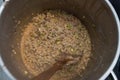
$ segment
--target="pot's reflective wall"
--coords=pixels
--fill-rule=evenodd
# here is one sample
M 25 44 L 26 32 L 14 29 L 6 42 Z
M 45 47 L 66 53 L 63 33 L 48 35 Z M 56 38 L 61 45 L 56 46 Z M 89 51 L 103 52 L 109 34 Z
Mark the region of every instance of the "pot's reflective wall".
M 32 13 L 41 12 L 44 10 L 53 9 L 60 9 L 72 14 L 79 18 L 86 27 L 90 34 L 93 46 L 92 52 L 93 56 L 92 56 L 87 68 L 86 69 L 83 74 L 83 76 L 82 78 L 76 75 L 76 77 L 72 80 L 98 80 L 108 68 L 112 62 L 115 56 L 117 47 L 118 39 L 118 32 L 116 23 L 112 13 L 110 10 L 110 9 L 103 0 L 16 0 L 11 0 L 7 5 L 4 10 L 1 16 L 0 21 L 0 52 L 4 61 L 6 65 L 10 71 L 17 79 L 22 80 L 26 80 L 30 78 L 24 74 L 24 70 L 26 70 L 21 59 L 20 50 L 18 45 L 16 44 L 14 45 L 18 46 L 16 50 L 17 52 L 16 56 L 15 54 L 14 56 L 12 52 L 11 44 L 14 44 L 16 42 L 20 42 L 21 37 L 20 34 L 21 31 L 17 31 L 16 35 L 18 35 L 18 37 L 16 40 L 13 33 L 17 30 L 24 27 L 22 25 L 18 27 L 16 27 L 16 23 L 15 20 L 22 20 L 22 24 L 24 24 L 28 22 L 31 17 Z

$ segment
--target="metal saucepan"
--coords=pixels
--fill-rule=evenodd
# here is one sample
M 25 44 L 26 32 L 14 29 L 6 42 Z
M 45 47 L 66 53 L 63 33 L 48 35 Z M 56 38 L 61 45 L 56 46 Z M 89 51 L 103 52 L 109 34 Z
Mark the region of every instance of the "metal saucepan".
M 21 38 L 20 33 L 22 31 L 18 30 L 21 29 L 23 24 L 27 23 L 31 17 L 31 13 L 42 12 L 43 10 L 54 9 L 60 9 L 68 12 L 75 15 L 75 16 L 79 18 L 86 27 L 90 35 L 92 42 L 93 46 L 92 53 L 93 55 L 88 65 L 83 74 L 83 77 L 81 78 L 77 76 L 74 80 L 104 80 L 111 72 L 117 61 L 119 55 L 120 47 L 120 28 L 119 21 L 114 9 L 113 8 L 108 0 L 12 0 L 8 1 L 9 0 L 5 1 L 0 9 L 1 9 L 0 22 L 0 58 L 2 63 L 1 65 L 4 70 L 4 72 L 12 78 L 12 80 L 29 80 L 30 78 L 22 73 L 24 72 L 22 71 L 26 70 L 26 69 L 21 59 L 21 56 L 19 47 L 16 48 L 17 54 L 13 56 L 11 45 L 13 44 L 17 46 L 16 42 L 19 42 Z M 17 23 L 16 24 L 15 20 L 22 20 L 22 22 L 21 27 L 16 27 Z M 15 31 L 18 38 L 16 39 L 14 35 Z M 83 16 L 85 16 L 84 20 Z

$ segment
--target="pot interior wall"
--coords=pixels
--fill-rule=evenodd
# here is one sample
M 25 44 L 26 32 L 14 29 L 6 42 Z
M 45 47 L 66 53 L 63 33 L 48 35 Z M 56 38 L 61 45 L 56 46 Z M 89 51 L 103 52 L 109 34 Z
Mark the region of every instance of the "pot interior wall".
M 108 68 L 111 64 L 115 56 L 116 50 L 117 50 L 118 36 L 118 32 L 116 23 L 112 13 L 111 13 L 110 9 L 106 4 L 104 1 L 100 0 L 16 0 L 10 0 L 10 1 L 6 6 L 1 16 L 0 21 L 0 52 L 5 64 L 10 71 L 17 79 L 21 80 L 25 80 L 29 79 L 29 77 L 23 74 L 26 69 L 21 59 L 21 53 L 20 55 L 19 45 L 15 44 L 20 41 L 21 38 L 20 33 L 21 33 L 20 29 L 24 27 L 22 25 L 28 22 L 30 20 L 32 13 L 41 12 L 45 10 L 52 9 L 60 9 L 72 14 L 79 18 L 86 27 L 90 35 L 92 42 L 93 46 L 92 47 L 92 54 L 93 54 L 90 61 L 89 62 L 88 66 L 84 72 L 82 78 L 76 75 L 76 77 L 72 80 L 98 80 Z M 16 51 L 18 52 L 17 53 L 15 56 L 12 52 L 12 48 L 11 45 L 13 44 L 17 46 Z M 17 27 L 17 23 L 14 21 L 19 20 L 23 21 L 21 26 Z M 17 38 L 13 37 L 15 36 L 14 34 L 16 31 Z M 85 18 L 82 17 L 85 16 Z

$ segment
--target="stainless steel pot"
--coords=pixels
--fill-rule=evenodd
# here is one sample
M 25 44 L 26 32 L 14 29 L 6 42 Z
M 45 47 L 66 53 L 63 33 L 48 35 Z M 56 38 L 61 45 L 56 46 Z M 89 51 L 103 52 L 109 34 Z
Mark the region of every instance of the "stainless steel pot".
M 21 59 L 21 57 L 19 47 L 17 49 L 17 54 L 13 56 L 11 45 L 13 44 L 18 45 L 14 43 L 19 41 L 21 40 L 21 36 L 19 36 L 21 31 L 18 31 L 23 26 L 19 27 L 16 27 L 17 23 L 16 24 L 15 20 L 22 20 L 22 24 L 23 24 L 27 23 L 31 17 L 31 13 L 41 12 L 48 9 L 59 9 L 64 10 L 74 15 L 79 18 L 86 27 L 90 35 L 92 42 L 93 46 L 92 47 L 92 53 L 93 55 L 87 67 L 84 72 L 82 77 L 77 76 L 72 80 L 104 80 L 110 73 L 114 74 L 112 71 L 117 61 L 119 55 L 120 49 L 120 26 L 118 18 L 115 11 L 108 0 L 9 0 L 11 1 L 6 0 L 0 9 L 1 10 L 0 21 L 0 64 L 4 71 L 8 75 L 14 80 L 18 79 L 19 80 L 29 80 L 30 78 L 26 75 L 24 74 L 24 70 L 26 70 L 26 69 Z M 13 33 L 15 32 L 17 31 L 17 39 L 15 38 Z

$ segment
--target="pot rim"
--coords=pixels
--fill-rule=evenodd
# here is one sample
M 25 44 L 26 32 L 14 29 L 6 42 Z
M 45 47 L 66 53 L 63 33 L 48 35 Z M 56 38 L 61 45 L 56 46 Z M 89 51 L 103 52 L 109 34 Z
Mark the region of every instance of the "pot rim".
M 0 56 L 0 70 L 2 70 L 4 74 L 5 73 L 7 75 L 10 80 L 16 80 L 16 79 L 10 72 L 5 65 L 1 56 L 1 53 Z M 1 15 L 5 7 L 10 0 L 3 0 L 3 2 L 0 7 L 0 18 L 1 16 Z
M 120 55 L 120 22 L 117 14 L 113 6 L 109 0 L 105 0 L 105 2 L 110 9 L 113 14 L 113 16 L 116 22 L 118 31 L 118 44 L 115 57 L 114 58 L 112 63 L 105 73 L 98 79 L 101 80 L 105 80 L 108 76 L 113 70 L 117 62 Z
M 108 69 L 106 71 L 99 79 L 100 80 L 105 80 L 108 76 L 113 70 L 117 62 L 120 55 L 120 29 L 119 25 L 120 27 L 120 22 L 117 14 L 115 10 L 109 0 L 106 0 L 104 1 L 110 9 L 113 14 L 113 16 L 116 22 L 118 31 L 118 44 L 115 57 L 114 58 L 112 63 Z M 17 79 L 10 73 L 10 72 L 5 65 L 2 59 L 1 54 L 0 57 L 0 69 L 1 67 L 3 71 L 7 74 L 10 79 L 15 80 Z M 5 0 L 5 2 L 3 2 L 3 3 L 0 7 L 0 17 L 2 13 L 2 12 L 4 9 L 6 5 L 10 0 Z

